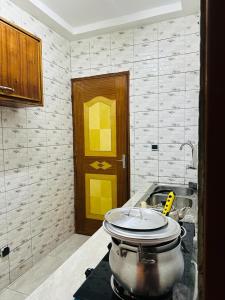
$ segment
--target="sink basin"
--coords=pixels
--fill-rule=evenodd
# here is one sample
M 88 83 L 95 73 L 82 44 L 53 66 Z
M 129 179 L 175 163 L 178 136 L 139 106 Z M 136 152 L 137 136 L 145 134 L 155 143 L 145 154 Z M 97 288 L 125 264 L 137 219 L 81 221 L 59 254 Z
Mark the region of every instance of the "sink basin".
M 173 190 L 176 195 L 183 196 L 190 196 L 194 194 L 194 190 L 190 188 L 186 187 L 178 186 L 160 185 L 159 185 L 155 188 L 154 192 L 162 190 Z M 165 194 L 167 194 L 166 191 Z
M 157 208 L 163 208 L 164 204 L 165 204 L 166 198 L 167 196 L 163 194 L 155 194 L 148 198 L 146 202 L 149 206 Z M 174 208 L 176 209 L 180 209 L 186 207 L 192 207 L 192 199 L 189 198 L 184 196 L 176 196 L 176 198 L 173 204 Z

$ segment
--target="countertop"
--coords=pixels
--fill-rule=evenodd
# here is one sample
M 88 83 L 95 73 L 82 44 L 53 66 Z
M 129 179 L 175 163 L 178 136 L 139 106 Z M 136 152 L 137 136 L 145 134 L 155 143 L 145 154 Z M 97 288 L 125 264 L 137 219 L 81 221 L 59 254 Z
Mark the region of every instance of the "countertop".
M 88 240 L 53 273 L 30 295 L 25 299 L 28 300 L 72 300 L 75 292 L 81 285 L 85 280 L 85 270 L 88 268 L 95 268 L 108 251 L 107 246 L 111 239 L 111 238 L 101 227 L 95 234 L 91 236 Z M 139 201 L 145 200 L 149 193 L 150 187 L 142 191 L 138 192 L 125 203 L 124 207 L 132 207 L 136 205 Z

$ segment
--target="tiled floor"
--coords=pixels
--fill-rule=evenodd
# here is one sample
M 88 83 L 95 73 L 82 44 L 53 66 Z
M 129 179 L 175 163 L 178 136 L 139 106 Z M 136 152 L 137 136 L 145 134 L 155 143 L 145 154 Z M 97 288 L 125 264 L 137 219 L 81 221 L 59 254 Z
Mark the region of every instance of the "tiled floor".
M 70 256 L 90 237 L 84 235 L 74 234 L 67 240 L 60 245 L 39 262 L 35 265 L 28 271 L 11 284 L 5 289 L 0 292 L 0 300 L 24 300 L 30 294 L 53 272 Z

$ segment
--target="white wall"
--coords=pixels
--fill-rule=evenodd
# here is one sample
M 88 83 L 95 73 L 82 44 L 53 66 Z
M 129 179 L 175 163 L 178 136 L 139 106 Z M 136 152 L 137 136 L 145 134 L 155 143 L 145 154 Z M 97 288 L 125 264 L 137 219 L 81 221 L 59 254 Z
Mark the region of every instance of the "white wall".
M 87 39 L 72 42 L 71 53 L 71 62 L 72 78 L 129 70 L 131 79 L 130 84 L 131 163 L 131 184 L 133 192 L 152 182 L 173 183 L 187 183 L 191 180 L 197 180 L 197 170 L 186 170 L 186 165 L 190 164 L 191 150 L 185 147 L 183 151 L 179 151 L 180 144 L 189 140 L 196 144 L 198 143 L 198 104 L 199 82 L 199 15 L 192 15 L 186 17 L 133 28 L 125 31 L 113 32 Z M 151 150 L 151 144 L 159 144 L 159 151 L 155 152 Z
M 0 247 L 8 243 L 12 251 L 9 256 L 0 260 L 0 289 L 28 269 L 38 260 L 66 238 L 73 232 L 74 220 L 72 129 L 71 101 L 70 96 L 70 43 L 40 22 L 23 11 L 7 0 L 0 0 L 0 15 L 10 21 L 39 36 L 43 40 L 44 108 L 27 108 L 13 109 L 2 107 L 0 113 Z M 199 41 L 199 33 L 198 16 L 191 16 L 184 18 L 130 29 L 125 31 L 115 32 L 72 43 L 71 54 L 72 78 L 128 70 L 131 76 L 130 87 L 131 153 L 132 192 L 154 181 L 180 183 L 185 183 L 191 178 L 196 178 L 196 174 L 186 173 L 186 165 L 190 159 L 190 153 L 188 149 L 182 152 L 178 150 L 181 143 L 188 140 L 197 143 L 198 139 Z M 159 144 L 159 152 L 151 152 L 152 143 Z
M 70 43 L 66 40 L 7 0 L 0 0 L 0 16 L 18 25 L 41 38 L 43 43 L 44 106 L 44 108 L 25 108 L 13 109 L 1 107 L 0 112 L 0 236 L 0 247 L 9 244 L 12 252 L 4 259 L 0 258 L 0 288 L 16 278 L 34 263 L 53 249 L 74 231 L 74 201 L 73 192 L 72 127 L 70 88 Z

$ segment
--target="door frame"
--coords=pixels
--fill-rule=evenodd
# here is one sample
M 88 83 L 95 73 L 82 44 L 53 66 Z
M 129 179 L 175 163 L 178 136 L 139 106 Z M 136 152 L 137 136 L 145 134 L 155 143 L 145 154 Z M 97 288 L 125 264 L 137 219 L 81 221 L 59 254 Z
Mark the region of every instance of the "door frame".
M 225 133 L 225 106 L 224 102 L 225 96 L 224 71 L 225 61 L 225 37 L 220 30 L 225 27 L 225 20 L 224 16 L 225 8 L 225 1 L 219 1 L 201 0 L 201 32 L 200 36 L 201 40 L 200 57 L 201 62 L 200 73 L 200 90 L 199 123 L 199 163 L 198 180 L 199 184 L 198 199 L 198 262 L 199 275 L 198 277 L 199 289 L 199 300 L 224 299 L 224 293 L 225 245 L 224 233 L 225 221 L 224 215 L 225 207 L 225 202 L 222 192 L 224 184 L 225 154 L 224 131 Z
M 130 95 L 129 91 L 130 77 L 130 72 L 128 71 L 124 71 L 122 72 L 112 73 L 90 76 L 78 78 L 72 78 L 71 81 L 71 94 L 72 108 L 73 130 L 73 151 L 74 173 L 74 207 L 75 211 L 74 230 L 75 234 L 76 232 L 76 220 L 78 212 L 77 207 L 77 202 L 76 183 L 76 179 L 78 175 L 78 171 L 76 165 L 76 148 L 75 137 L 76 133 L 75 110 L 75 104 L 73 100 L 75 96 L 73 92 L 73 84 L 74 82 L 78 82 L 90 79 L 95 79 L 109 77 L 115 77 L 121 75 L 126 76 L 127 87 L 127 96 L 126 100 L 127 106 L 127 127 L 128 131 L 127 138 L 127 190 L 128 200 L 130 197 L 130 182 L 131 178 L 130 169 L 130 108 Z

